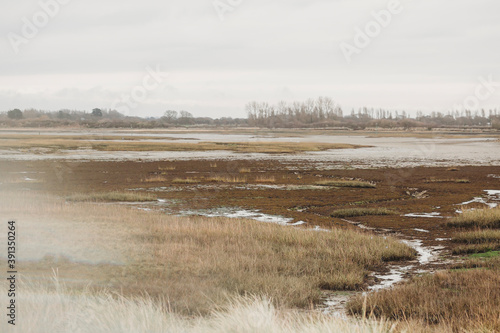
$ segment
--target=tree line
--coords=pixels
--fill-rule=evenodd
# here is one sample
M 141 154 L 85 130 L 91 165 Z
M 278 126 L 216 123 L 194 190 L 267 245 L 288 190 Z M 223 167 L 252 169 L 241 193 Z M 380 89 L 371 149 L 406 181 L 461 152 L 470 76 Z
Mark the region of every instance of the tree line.
M 178 126 L 244 126 L 270 128 L 336 128 L 353 129 L 378 128 L 400 128 L 404 129 L 415 128 L 457 127 L 500 128 L 500 113 L 497 109 L 470 111 L 472 110 L 457 110 L 444 112 L 433 112 L 426 114 L 420 111 L 413 117 L 406 111 L 378 109 L 363 107 L 346 113 L 339 104 L 329 97 L 319 97 L 315 99 L 308 99 L 304 101 L 287 102 L 283 101 L 273 104 L 253 101 L 246 105 L 247 118 L 238 118 L 224 117 L 220 118 L 202 117 L 195 117 L 190 112 L 183 110 L 166 110 L 162 117 L 154 117 L 144 118 L 124 115 L 115 110 L 95 108 L 90 111 L 69 110 L 47 111 L 32 109 L 23 110 L 15 109 L 0 113 L 0 126 L 7 127 L 39 127 L 80 126 L 94 128 L 164 128 Z
M 342 127 L 353 129 L 375 128 L 379 127 L 386 128 L 406 128 L 425 127 L 429 128 L 440 127 L 462 127 L 467 126 L 499 128 L 500 112 L 496 109 L 472 111 L 468 110 L 457 110 L 444 112 L 432 112 L 426 115 L 421 111 L 416 112 L 416 116 L 412 118 L 408 112 L 404 111 L 379 109 L 363 107 L 356 110 L 352 109 L 349 113 L 345 113 L 338 103 L 328 97 L 321 97 L 300 102 L 289 102 L 281 101 L 276 104 L 270 104 L 266 102 L 258 102 L 254 101 L 247 104 L 246 108 L 248 125 L 252 126 L 272 128 L 297 128 L 301 127 L 314 128 Z

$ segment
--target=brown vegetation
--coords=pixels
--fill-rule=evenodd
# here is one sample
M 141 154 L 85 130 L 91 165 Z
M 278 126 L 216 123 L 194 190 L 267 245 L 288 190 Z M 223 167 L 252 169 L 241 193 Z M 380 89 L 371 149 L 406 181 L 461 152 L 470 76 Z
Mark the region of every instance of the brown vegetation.
M 479 269 L 455 271 L 441 271 L 434 274 L 414 278 L 412 281 L 396 287 L 392 289 L 369 294 L 365 300 L 363 296 L 358 297 L 349 304 L 349 309 L 352 313 L 359 314 L 365 312 L 376 316 L 405 321 L 412 320 L 421 320 L 428 324 L 445 324 L 455 332 L 474 330 L 472 331 L 492 332 L 500 330 L 500 287 L 500 261 L 489 263 L 489 269 Z
M 375 188 L 376 184 L 370 182 L 354 180 L 323 180 L 315 183 L 317 185 L 326 186 L 343 187 L 364 188 Z
M 0 138 L 0 148 L 19 149 L 44 148 L 54 151 L 61 150 L 90 149 L 102 151 L 212 151 L 221 150 L 242 153 L 290 154 L 311 151 L 322 151 L 332 149 L 338 149 L 359 148 L 364 146 L 345 144 L 335 144 L 303 142 L 201 142 L 194 143 L 178 142 L 154 142 L 137 140 L 135 137 L 129 141 L 114 141 L 110 139 L 102 140 L 93 137 L 51 136 L 22 135 L 3 134 Z
M 384 208 L 349 208 L 345 209 L 341 209 L 331 212 L 330 216 L 339 218 L 352 217 L 360 216 L 381 215 L 392 215 L 397 214 L 395 211 Z
M 71 195 L 66 198 L 69 201 L 74 201 L 105 202 L 142 202 L 155 201 L 157 197 L 152 195 L 133 192 L 120 192 L 116 191 L 114 192 L 96 193 L 82 194 L 80 193 Z
M 500 228 L 500 207 L 496 207 L 498 208 L 488 209 L 464 210 L 463 213 L 453 218 L 447 225 L 454 227 L 473 228 Z

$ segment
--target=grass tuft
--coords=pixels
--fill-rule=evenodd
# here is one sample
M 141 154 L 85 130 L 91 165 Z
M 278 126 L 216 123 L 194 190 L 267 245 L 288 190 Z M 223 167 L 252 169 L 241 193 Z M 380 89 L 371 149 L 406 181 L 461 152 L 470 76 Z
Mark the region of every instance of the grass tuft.
M 362 188 L 376 188 L 376 184 L 375 184 L 371 182 L 352 180 L 324 180 L 316 182 L 316 185 L 325 186 L 343 187 Z
M 473 244 L 457 246 L 458 247 L 453 248 L 452 252 L 454 255 L 467 254 L 475 254 L 488 252 L 498 250 L 500 250 L 500 243 L 483 243 L 481 244 Z
M 432 178 L 424 181 L 427 183 L 470 183 L 470 180 L 468 179 L 456 179 L 450 178 L 452 179 L 438 179 Z
M 449 222 L 448 221 L 448 226 L 454 227 L 469 228 L 500 228 L 500 207 L 496 207 L 498 208 L 487 209 L 463 210 L 463 213 L 455 217 Z
M 491 242 L 500 242 L 500 230 L 478 230 L 474 231 L 470 231 L 458 233 L 453 236 L 452 241 L 458 243 L 477 244 Z
M 156 197 L 152 195 L 148 194 L 144 194 L 133 192 L 106 192 L 104 193 L 96 193 L 84 194 L 80 193 L 71 195 L 72 196 L 67 197 L 67 200 L 73 202 L 81 202 L 85 201 L 94 202 L 140 202 L 155 201 Z
M 275 183 L 276 181 L 276 180 L 275 176 L 258 175 L 255 180 L 256 182 L 265 183 Z
M 396 212 L 385 208 L 349 208 L 343 209 L 333 211 L 329 216 L 339 218 L 352 217 L 360 216 L 381 215 L 393 215 L 397 214 Z
M 149 176 L 144 179 L 143 178 L 143 182 L 149 183 L 154 182 L 163 182 L 167 181 L 167 177 L 166 179 L 163 175 L 151 175 L 153 176 Z
M 174 178 L 172 181 L 172 183 L 177 184 L 192 184 L 199 183 L 200 181 L 200 180 L 192 178 Z
M 244 177 L 227 175 L 220 176 L 222 175 L 215 175 L 217 176 L 213 176 L 206 179 L 206 181 L 210 182 L 214 182 L 233 183 L 246 183 L 247 181 L 248 180 Z

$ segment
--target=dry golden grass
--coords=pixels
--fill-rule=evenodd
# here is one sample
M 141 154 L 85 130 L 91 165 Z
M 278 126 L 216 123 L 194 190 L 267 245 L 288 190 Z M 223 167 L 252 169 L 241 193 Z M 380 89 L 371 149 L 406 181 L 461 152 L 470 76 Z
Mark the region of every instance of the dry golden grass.
M 239 173 L 249 173 L 252 171 L 250 170 L 252 169 L 248 168 L 242 167 L 244 168 L 239 168 Z
M 452 241 L 458 243 L 477 244 L 491 242 L 500 242 L 500 230 L 477 230 L 475 231 L 471 231 L 458 233 L 453 236 Z
M 206 178 L 206 181 L 211 182 L 234 183 L 246 183 L 247 181 L 246 177 L 235 176 L 229 175 L 217 175 Z
M 154 256 L 154 262 L 164 265 L 167 269 L 158 278 L 169 281 L 169 285 L 176 288 L 169 293 L 177 295 L 175 305 L 192 309 L 194 301 L 198 310 L 202 307 L 200 293 L 207 295 L 212 299 L 223 290 L 230 293 L 249 293 L 269 296 L 281 305 L 306 308 L 319 301 L 320 289 L 343 290 L 353 290 L 362 286 L 368 269 L 377 266 L 384 260 L 389 260 L 414 257 L 414 251 L 394 240 L 386 240 L 352 231 L 334 230 L 330 233 L 299 230 L 268 223 L 221 218 L 177 219 L 169 218 L 167 223 L 159 221 L 144 237 L 144 242 L 148 243 Z M 186 292 L 194 297 L 186 301 Z
M 485 253 L 497 250 L 500 250 L 500 242 L 491 242 L 489 243 L 473 244 L 457 246 L 452 249 L 452 254 L 457 255 L 462 254 L 466 254 Z
M 156 200 L 156 196 L 134 192 L 117 192 L 116 191 L 112 192 L 97 193 L 75 194 L 65 198 L 69 201 L 76 201 L 105 202 L 141 202 L 154 201 Z
M 454 227 L 473 228 L 500 228 L 500 206 L 492 209 L 485 209 L 467 210 L 463 209 L 463 213 L 459 215 L 454 217 L 447 225 Z
M 391 289 L 369 294 L 365 300 L 361 295 L 348 304 L 348 309 L 356 314 L 369 313 L 386 318 L 405 321 L 410 320 L 422 321 L 427 325 L 439 324 L 438 329 L 443 325 L 449 328 L 449 332 L 496 332 L 500 331 L 500 271 L 500 261 L 496 260 L 488 265 L 488 269 L 479 269 L 455 271 L 441 271 L 431 275 L 427 275 L 415 278 L 409 282 Z
M 210 167 L 213 168 L 217 168 L 217 163 L 213 162 L 215 163 L 210 163 Z
M 3 216 L 8 216 L 14 212 L 24 212 L 20 218 L 25 220 L 31 216 L 41 221 L 51 221 L 55 217 L 66 220 L 68 225 L 81 220 L 91 229 L 93 224 L 106 225 L 111 241 L 119 234 L 129 241 L 118 244 L 105 244 L 110 247 L 125 246 L 120 252 L 127 253 L 128 262 L 116 282 L 122 292 L 129 294 L 147 292 L 151 295 L 165 295 L 169 297 L 172 308 L 185 313 L 209 313 L 215 304 L 222 304 L 227 301 L 227 295 L 250 293 L 269 296 L 275 303 L 286 306 L 307 308 L 321 299 L 321 289 L 356 289 L 362 286 L 370 269 L 377 267 L 384 261 L 415 257 L 414 250 L 390 237 L 386 239 L 353 231 L 335 229 L 330 232 L 318 232 L 310 230 L 284 227 L 279 225 L 246 220 L 222 218 L 188 218 L 168 216 L 160 212 L 146 212 L 116 205 L 101 205 L 83 202 L 68 204 L 62 199 L 26 193 L 0 195 L 3 204 L 0 209 Z
M 259 175 L 258 175 L 255 180 L 256 182 L 265 183 L 275 183 L 276 181 L 276 180 L 275 176 Z
M 458 233 L 453 236 L 452 241 L 456 243 L 460 243 L 465 245 L 460 245 L 453 248 L 452 251 L 453 254 L 460 254 L 481 253 L 498 250 L 500 249 L 500 230 L 489 230 L 480 230 L 464 232 Z
M 44 333 L 51 332 L 112 333 L 132 332 L 131 333 L 253 333 L 261 332 L 284 333 L 314 332 L 319 333 L 343 332 L 362 333 L 387 333 L 392 331 L 393 324 L 385 320 L 346 320 L 313 312 L 295 311 L 275 307 L 267 298 L 251 296 L 237 296 L 229 298 L 226 306 L 216 308 L 209 316 L 199 317 L 186 317 L 172 311 L 165 302 L 160 302 L 147 296 L 135 297 L 125 297 L 103 290 L 96 292 L 76 292 L 62 284 L 56 279 L 54 285 L 46 286 L 29 281 L 18 284 L 22 291 L 16 299 L 22 306 L 22 316 L 12 328 L 5 319 L 0 322 L 0 331 L 5 333 L 16 332 Z M 3 282 L 0 286 L 2 304 L 7 304 L 7 286 Z
M 350 217 L 362 216 L 379 215 L 392 215 L 397 214 L 396 212 L 385 208 L 348 208 L 346 209 L 342 209 L 333 211 L 330 215 L 330 216 L 339 218 Z
M 200 180 L 198 179 L 187 177 L 189 178 L 174 178 L 172 181 L 172 183 L 177 184 L 191 184 L 200 183 Z
M 165 142 L 135 141 L 137 138 L 129 142 L 115 141 L 111 138 L 105 140 L 101 138 L 90 136 L 88 138 L 85 136 L 56 136 L 12 135 L 0 135 L 0 148 L 22 149 L 37 148 L 49 148 L 53 150 L 58 150 L 67 149 L 71 150 L 84 148 L 102 151 L 212 151 L 217 150 L 232 151 L 240 153 L 290 154 L 311 151 L 322 151 L 330 149 L 338 149 L 359 148 L 364 146 L 345 144 L 312 143 L 308 142 L 289 143 L 279 142 L 199 142 L 195 143 L 177 142 Z
M 151 175 L 153 176 L 149 176 L 144 179 L 143 178 L 143 182 L 149 183 L 154 182 L 163 182 L 167 181 L 167 178 L 162 175 Z
M 343 187 L 364 188 L 376 188 L 376 184 L 370 182 L 354 180 L 324 180 L 316 182 L 316 185 L 325 186 Z

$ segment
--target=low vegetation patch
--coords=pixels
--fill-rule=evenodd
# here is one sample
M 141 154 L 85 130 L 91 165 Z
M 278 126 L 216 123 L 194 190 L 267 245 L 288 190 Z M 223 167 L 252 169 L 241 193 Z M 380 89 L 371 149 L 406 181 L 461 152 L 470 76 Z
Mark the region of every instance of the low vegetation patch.
M 432 178 L 425 181 L 427 183 L 470 183 L 470 180 L 468 179 L 436 179 Z
M 364 188 L 376 188 L 376 184 L 370 182 L 354 180 L 324 180 L 316 182 L 316 185 L 325 186 L 343 187 Z
M 462 232 L 456 234 L 452 237 L 452 241 L 457 243 L 478 244 L 482 243 L 495 242 L 500 242 L 500 230 L 477 230 L 475 231 Z
M 500 250 L 500 243 L 484 243 L 482 244 L 475 244 L 456 246 L 458 247 L 453 248 L 452 253 L 456 255 L 463 254 L 470 254 L 483 253 L 496 250 Z
M 392 215 L 397 214 L 397 212 L 384 208 L 348 208 L 346 209 L 342 209 L 333 211 L 330 215 L 332 217 L 342 218 L 349 217 L 363 216 L 378 215 Z
M 493 258 L 500 257 L 500 251 L 488 251 L 488 252 L 472 254 L 470 257 L 473 258 Z M 500 249 L 500 246 L 497 246 L 498 249 Z
M 309 151 L 323 151 L 331 149 L 349 149 L 367 147 L 359 145 L 304 142 L 199 142 L 195 143 L 168 141 L 164 138 L 163 141 L 153 142 L 146 136 L 147 141 L 140 141 L 137 137 L 133 137 L 125 141 L 118 137 L 74 136 L 61 136 L 13 135 L 7 134 L 0 136 L 0 148 L 24 149 L 37 148 L 50 148 L 54 151 L 66 149 L 92 149 L 102 151 L 213 151 L 217 150 L 232 151 L 242 153 L 294 154 Z
M 255 180 L 256 182 L 265 183 L 274 183 L 276 182 L 276 178 L 274 176 L 258 175 Z
M 407 321 L 412 320 L 423 321 L 429 325 L 444 324 L 448 326 L 450 331 L 456 332 L 469 331 L 495 332 L 500 331 L 500 287 L 500 271 L 497 263 L 489 269 L 482 269 L 443 271 L 434 274 L 414 278 L 409 282 L 391 289 L 369 294 L 365 298 L 361 295 L 348 304 L 348 310 L 352 313 L 360 315 L 364 313 L 391 319 Z
M 191 184 L 200 183 L 200 180 L 193 178 L 174 178 L 172 181 L 172 183 L 177 184 Z
M 152 195 L 133 192 L 106 192 L 104 193 L 74 194 L 66 198 L 69 201 L 77 202 L 79 201 L 102 202 L 140 202 L 155 201 L 156 197 Z
M 471 228 L 500 228 L 500 207 L 489 209 L 463 210 L 463 213 L 453 218 L 447 225 L 454 227 Z
M 214 182 L 233 183 L 246 183 L 247 179 L 245 177 L 226 175 L 216 175 L 218 176 L 213 176 L 206 179 L 206 181 L 210 182 Z
M 155 182 L 163 182 L 167 181 L 167 178 L 162 175 L 151 175 L 153 176 L 149 176 L 144 179 L 143 178 L 143 182 L 148 182 L 146 183 Z

